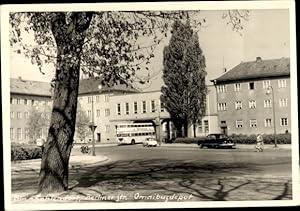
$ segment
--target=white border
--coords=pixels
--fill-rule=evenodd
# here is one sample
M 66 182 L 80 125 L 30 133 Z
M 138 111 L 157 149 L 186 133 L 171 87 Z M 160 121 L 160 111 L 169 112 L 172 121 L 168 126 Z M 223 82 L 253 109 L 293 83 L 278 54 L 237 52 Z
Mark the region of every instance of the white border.
M 225 1 L 220 2 L 165 2 L 155 3 L 151 2 L 143 3 L 107 3 L 85 4 L 43 4 L 21 5 L 1 5 L 1 48 L 2 52 L 1 57 L 2 92 L 3 118 L 3 140 L 4 178 L 5 200 L 5 207 L 9 210 L 41 210 L 41 208 L 46 210 L 61 209 L 100 209 L 147 208 L 159 208 L 214 207 L 237 207 L 294 206 L 300 204 L 299 153 L 298 126 L 297 81 L 296 56 L 295 5 L 294 1 Z M 11 204 L 11 178 L 10 165 L 9 116 L 9 112 L 5 112 L 10 108 L 9 100 L 10 53 L 6 53 L 10 47 L 8 42 L 9 32 L 8 16 L 9 12 L 34 11 L 55 11 L 52 9 L 63 11 L 71 11 L 110 10 L 162 10 L 162 8 L 166 10 L 199 10 L 250 9 L 289 9 L 290 13 L 290 45 L 291 89 L 292 133 L 292 153 L 293 181 L 292 185 L 293 191 L 293 200 L 269 201 L 237 201 L 215 202 L 196 202 L 140 203 L 139 202 L 133 203 L 88 203 L 88 205 L 84 203 L 74 204 L 52 204 L 48 207 L 47 204 Z

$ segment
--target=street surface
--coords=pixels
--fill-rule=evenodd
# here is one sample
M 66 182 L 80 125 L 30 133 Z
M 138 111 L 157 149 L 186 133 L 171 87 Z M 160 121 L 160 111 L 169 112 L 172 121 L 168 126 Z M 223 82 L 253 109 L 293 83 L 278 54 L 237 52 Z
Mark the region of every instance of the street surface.
M 81 199 L 80 201 L 115 201 L 119 202 L 146 201 L 192 201 L 259 200 L 287 200 L 292 199 L 291 152 L 290 148 L 282 148 L 278 149 L 268 148 L 263 152 L 256 152 L 252 146 L 234 149 L 201 149 L 196 146 L 183 145 L 179 146 L 166 145 L 159 147 L 146 148 L 140 145 L 97 147 L 95 155 L 108 156 L 108 161 L 78 168 L 70 168 L 70 190 L 65 196 Z M 12 190 L 13 196 L 24 196 L 35 191 L 37 187 L 38 171 L 27 170 L 19 174 L 12 174 Z M 74 148 L 72 153 L 80 155 L 80 148 Z

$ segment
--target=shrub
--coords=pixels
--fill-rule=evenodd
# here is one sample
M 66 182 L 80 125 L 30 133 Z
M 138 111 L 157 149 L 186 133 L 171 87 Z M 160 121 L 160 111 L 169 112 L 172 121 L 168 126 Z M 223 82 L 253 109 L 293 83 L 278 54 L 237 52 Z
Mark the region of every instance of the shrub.
M 256 142 L 256 136 L 258 135 L 253 134 L 249 135 L 239 134 L 233 134 L 229 136 L 236 144 L 255 144 Z M 285 134 L 276 134 L 276 138 L 277 144 L 291 144 L 291 134 L 289 133 Z M 264 143 L 267 144 L 273 144 L 275 143 L 273 134 L 263 134 Z
M 201 141 L 205 139 L 205 137 L 197 137 L 195 138 L 176 138 L 173 143 L 178 143 L 193 144 L 197 144 L 199 140 L 200 141 Z
M 17 145 L 13 144 L 11 147 L 11 161 L 21 160 L 25 160 L 41 158 L 42 155 L 41 148 L 36 146 L 24 145 Z

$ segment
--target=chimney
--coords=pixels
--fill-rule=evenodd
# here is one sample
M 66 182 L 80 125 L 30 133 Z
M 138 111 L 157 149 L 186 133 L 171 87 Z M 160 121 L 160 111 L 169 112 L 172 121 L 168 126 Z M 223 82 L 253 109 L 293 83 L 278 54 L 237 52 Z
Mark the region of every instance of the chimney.
M 227 71 L 227 68 L 223 68 L 224 73 L 228 72 Z
M 261 62 L 262 61 L 261 57 L 256 57 L 256 62 Z

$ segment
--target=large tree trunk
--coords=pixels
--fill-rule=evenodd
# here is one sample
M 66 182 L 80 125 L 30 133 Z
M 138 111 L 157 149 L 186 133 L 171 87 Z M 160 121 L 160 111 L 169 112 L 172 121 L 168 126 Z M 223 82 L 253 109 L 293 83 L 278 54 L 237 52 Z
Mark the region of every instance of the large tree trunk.
M 195 139 L 196 137 L 196 124 L 194 122 L 193 127 L 193 133 Z
M 183 123 L 184 137 L 188 137 L 188 124 L 186 119 L 184 123 Z
M 80 65 L 80 55 L 85 36 L 84 33 L 89 26 L 92 14 L 88 13 L 73 13 L 68 17 L 70 22 L 66 22 L 66 13 L 57 13 L 52 20 L 52 30 L 57 46 L 57 58 L 56 75 L 53 99 L 53 106 L 51 120 L 46 144 L 42 156 L 41 168 L 40 172 L 38 192 L 41 193 L 51 193 L 64 191 L 68 189 L 68 171 L 69 159 L 71 151 L 75 129 L 76 115 Z

